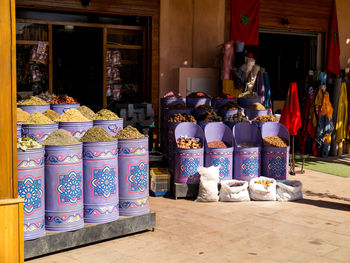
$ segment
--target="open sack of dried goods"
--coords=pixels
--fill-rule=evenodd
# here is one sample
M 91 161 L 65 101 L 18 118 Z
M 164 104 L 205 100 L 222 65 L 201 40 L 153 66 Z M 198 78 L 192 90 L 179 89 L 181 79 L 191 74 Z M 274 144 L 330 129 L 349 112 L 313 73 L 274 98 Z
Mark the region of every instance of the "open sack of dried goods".
M 201 202 L 216 202 L 219 200 L 218 191 L 219 175 L 219 171 L 220 167 L 211 166 L 210 168 L 200 167 L 198 168 L 198 172 L 200 175 L 200 181 L 198 195 L 196 201 Z
M 283 181 L 278 181 L 277 184 L 276 189 L 277 201 L 289 201 L 298 200 L 303 198 L 302 191 L 302 184 L 300 181 L 296 180 L 281 180 Z
M 257 177 L 250 180 L 249 185 L 249 191 L 251 199 L 251 200 L 272 201 L 276 201 L 276 180 L 272 179 L 273 178 L 261 177 Z
M 227 202 L 248 201 L 250 201 L 250 198 L 248 188 L 248 182 L 244 181 L 236 180 L 223 180 L 220 182 L 221 186 L 219 197 L 221 202 Z

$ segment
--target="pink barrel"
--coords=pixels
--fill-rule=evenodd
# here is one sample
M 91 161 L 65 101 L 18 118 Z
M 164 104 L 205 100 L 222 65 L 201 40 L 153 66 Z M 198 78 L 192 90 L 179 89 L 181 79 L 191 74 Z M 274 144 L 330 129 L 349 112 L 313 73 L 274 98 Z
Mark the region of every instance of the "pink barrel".
M 17 154 L 18 188 L 18 193 L 20 197 L 24 199 L 23 211 L 24 213 L 24 240 L 31 240 L 45 235 L 45 192 L 44 163 L 44 156 L 45 152 L 43 147 L 38 149 L 30 149 L 26 151 L 18 150 Z
M 27 112 L 31 114 L 37 112 L 42 113 L 46 111 L 48 109 L 50 109 L 50 105 L 48 104 L 46 105 L 17 105 L 17 107 L 22 109 L 22 110 Z
M 237 124 L 233 127 L 234 149 L 234 179 L 240 180 L 249 181 L 253 178 L 260 176 L 261 148 L 261 135 L 258 127 L 252 124 L 246 122 L 242 122 Z M 249 143 L 257 147 L 237 147 L 241 143 Z
M 229 127 L 222 123 L 208 123 L 205 127 L 204 131 L 205 135 L 205 167 L 209 167 L 213 165 L 216 166 L 220 166 L 219 180 L 227 180 L 232 179 L 233 157 L 233 136 L 232 132 Z M 229 147 L 225 148 L 209 148 L 208 143 L 213 141 L 222 141 Z
M 50 105 L 51 109 L 61 115 L 62 114 L 67 110 L 73 108 L 77 108 L 81 105 L 79 103 L 77 104 L 52 104 Z
M 262 151 L 262 176 L 273 178 L 277 180 L 288 180 L 289 155 L 289 147 L 282 147 L 280 148 L 263 146 Z M 261 130 L 262 138 L 269 136 L 277 136 L 286 140 L 289 146 L 290 138 L 290 135 L 286 127 L 279 123 L 271 122 L 267 122 L 262 125 Z
M 98 126 L 102 127 L 112 136 L 116 135 L 119 131 L 123 129 L 123 119 L 118 119 L 120 120 L 94 120 L 93 122 L 93 126 Z
M 104 142 L 83 142 L 83 174 L 84 196 L 84 221 L 88 223 L 102 223 L 114 221 L 118 219 L 119 215 L 118 201 L 119 197 L 118 190 L 118 156 L 117 141 L 108 141 Z
M 22 136 L 36 137 L 38 143 L 46 139 L 50 133 L 51 133 L 57 129 L 58 129 L 58 123 L 55 123 L 53 124 L 38 125 L 34 124 L 23 124 L 22 127 Z
M 21 128 L 22 130 L 21 126 L 22 128 L 21 122 L 17 122 L 17 131 L 16 129 L 17 133 L 17 138 L 23 137 L 22 136 L 22 132 Z
M 58 146 L 45 146 L 45 195 L 45 204 L 46 202 L 45 213 L 46 229 L 54 231 L 69 231 L 79 229 L 84 226 L 83 211 L 83 176 L 82 153 L 82 144 L 76 144 L 78 145 Z
M 118 169 L 119 191 L 119 212 L 121 216 L 132 216 L 145 214 L 149 212 L 149 160 L 148 141 L 148 137 L 144 138 L 138 139 L 118 139 Z
M 204 162 L 204 146 L 200 149 L 186 149 L 178 148 L 176 144 L 174 160 L 174 180 L 176 183 L 189 184 L 199 184 L 199 175 L 197 170 L 199 166 L 203 166 Z M 175 141 L 181 137 L 193 137 L 200 138 L 204 144 L 205 138 L 204 133 L 201 127 L 194 123 L 187 122 L 183 122 L 178 125 L 175 130 Z
M 207 104 L 205 105 L 211 105 L 211 99 L 209 98 L 192 98 L 186 97 L 186 104 L 188 108 L 193 109 L 201 105 Z
M 59 122 L 59 128 L 62 129 L 66 130 L 71 133 L 71 135 L 77 139 L 80 139 L 85 133 L 89 128 L 93 127 L 93 122 L 91 121 L 87 122 Z

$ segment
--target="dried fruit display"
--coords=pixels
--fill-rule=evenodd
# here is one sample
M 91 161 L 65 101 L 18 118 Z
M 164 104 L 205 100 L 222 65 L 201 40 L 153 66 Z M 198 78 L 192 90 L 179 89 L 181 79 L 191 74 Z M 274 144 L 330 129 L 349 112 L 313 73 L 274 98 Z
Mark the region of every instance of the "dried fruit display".
M 185 114 L 178 113 L 173 116 L 169 118 L 169 122 L 196 122 L 196 121 L 194 117 L 195 116 L 190 115 L 185 113 Z
M 177 139 L 177 144 L 178 148 L 187 149 L 198 149 L 202 148 L 202 143 L 200 139 L 200 138 L 182 137 L 181 137 Z
M 277 136 L 268 136 L 264 138 L 263 137 L 264 145 L 264 146 L 269 147 L 288 147 L 288 145 L 287 141 Z

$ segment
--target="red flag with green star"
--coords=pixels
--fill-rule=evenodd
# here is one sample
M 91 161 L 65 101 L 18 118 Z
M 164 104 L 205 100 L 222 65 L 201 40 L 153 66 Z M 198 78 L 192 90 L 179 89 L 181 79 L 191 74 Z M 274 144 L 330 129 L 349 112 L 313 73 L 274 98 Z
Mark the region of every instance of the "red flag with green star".
M 340 75 L 340 62 L 339 58 L 340 54 L 339 40 L 338 31 L 338 26 L 337 17 L 336 4 L 334 0 L 333 2 L 333 7 L 330 27 L 328 35 L 328 47 L 327 70 L 335 74 L 336 75 Z
M 259 22 L 260 0 L 232 0 L 232 9 L 231 40 L 234 41 L 240 41 L 245 43 L 245 45 L 259 45 Z

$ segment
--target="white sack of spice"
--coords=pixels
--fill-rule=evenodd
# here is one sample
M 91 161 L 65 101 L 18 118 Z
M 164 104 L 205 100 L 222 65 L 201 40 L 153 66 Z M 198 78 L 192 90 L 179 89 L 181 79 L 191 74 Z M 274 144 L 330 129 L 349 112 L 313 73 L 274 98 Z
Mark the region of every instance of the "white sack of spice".
M 220 193 L 219 198 L 220 196 L 220 201 L 225 202 L 249 201 L 250 201 L 250 198 L 248 188 L 248 182 L 244 181 L 236 180 L 223 180 L 220 182 L 221 186 Z
M 277 196 L 277 201 L 289 201 L 298 200 L 303 198 L 302 191 L 302 184 L 300 181 L 296 180 L 282 180 L 277 182 L 277 186 L 276 190 Z
M 197 171 L 200 175 L 200 179 L 199 190 L 198 195 L 196 201 L 201 202 L 217 202 L 219 199 L 218 192 L 219 174 L 220 166 L 212 166 L 208 168 L 203 167 L 199 167 Z

